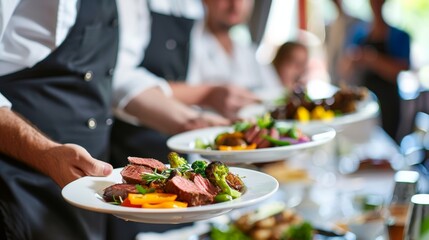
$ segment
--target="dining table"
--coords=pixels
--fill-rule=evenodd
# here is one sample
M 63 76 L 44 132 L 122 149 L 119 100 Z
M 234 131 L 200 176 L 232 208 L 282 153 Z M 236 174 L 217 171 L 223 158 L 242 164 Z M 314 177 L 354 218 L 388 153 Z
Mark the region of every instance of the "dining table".
M 385 206 L 390 200 L 394 184 L 394 175 L 396 171 L 408 168 L 404 161 L 397 143 L 386 134 L 383 129 L 375 124 L 364 141 L 360 140 L 354 141 L 349 137 L 354 135 L 339 135 L 340 141 L 336 140 L 310 151 L 304 151 L 300 154 L 283 160 L 290 166 L 305 169 L 312 180 L 306 183 L 280 182 L 280 188 L 272 197 L 260 204 L 232 211 L 224 215 L 208 220 L 194 222 L 193 225 L 160 233 L 156 232 L 141 232 L 136 236 L 136 240 L 179 239 L 202 239 L 198 237 L 207 232 L 213 224 L 227 224 L 242 214 L 272 203 L 283 203 L 286 207 L 291 208 L 313 224 L 318 226 L 331 227 L 360 212 L 355 201 L 362 196 L 369 196 L 379 201 L 381 206 Z M 385 225 L 382 223 L 377 226 L 377 235 L 374 239 L 380 240 L 387 239 Z M 261 170 L 260 166 L 249 165 L 246 167 Z M 357 239 L 363 239 L 360 232 L 356 232 Z M 366 231 L 358 226 L 352 230 L 361 231 Z

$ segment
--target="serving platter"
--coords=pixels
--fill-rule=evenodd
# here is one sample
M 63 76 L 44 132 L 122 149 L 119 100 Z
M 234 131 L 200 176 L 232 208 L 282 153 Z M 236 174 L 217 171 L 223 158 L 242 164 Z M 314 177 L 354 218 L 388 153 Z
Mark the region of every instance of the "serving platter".
M 151 223 L 173 224 L 191 222 L 209 219 L 230 212 L 231 210 L 245 207 L 256 204 L 267 199 L 277 191 L 279 185 L 276 179 L 264 173 L 252 170 L 242 168 L 230 167 L 231 172 L 239 175 L 242 179 L 246 187 L 244 194 L 241 197 L 228 202 L 218 203 L 208 205 L 176 209 L 154 209 L 134 208 L 115 205 L 106 202 L 102 199 L 101 194 L 105 188 L 116 183 L 122 182 L 122 177 L 120 174 L 121 168 L 114 169 L 111 175 L 104 177 L 92 177 L 88 176 L 75 180 L 64 187 L 62 191 L 62 195 L 65 200 L 74 206 L 88 210 L 103 213 L 111 214 L 128 221 Z
M 213 127 L 189 131 L 174 136 L 168 139 L 167 146 L 174 151 L 182 153 L 189 153 L 200 154 L 202 157 L 212 161 L 221 161 L 227 163 L 258 163 L 269 162 L 279 160 L 283 160 L 288 157 L 297 154 L 301 151 L 310 149 L 324 144 L 334 139 L 336 133 L 333 128 L 324 126 L 310 127 L 304 127 L 300 129 L 310 138 L 309 142 L 302 143 L 285 146 L 281 146 L 249 150 L 224 151 L 208 149 L 199 149 L 195 147 L 195 140 L 199 139 L 206 143 L 213 142 L 217 135 L 224 132 L 233 132 L 233 127 Z M 280 123 L 279 125 L 291 126 L 289 123 Z

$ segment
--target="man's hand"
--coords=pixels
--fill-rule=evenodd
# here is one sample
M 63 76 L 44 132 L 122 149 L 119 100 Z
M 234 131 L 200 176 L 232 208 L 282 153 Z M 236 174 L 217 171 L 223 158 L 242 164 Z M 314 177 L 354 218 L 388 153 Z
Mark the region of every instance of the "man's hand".
M 59 186 L 63 187 L 70 182 L 80 177 L 88 175 L 97 176 L 105 176 L 111 173 L 112 169 L 112 165 L 94 159 L 85 149 L 80 146 L 73 144 L 60 144 L 53 141 L 45 136 L 21 117 L 8 108 L 0 108 L 0 152 L 9 156 L 45 174 L 53 179 Z
M 261 101 L 256 95 L 245 89 L 237 86 L 228 85 L 226 86 L 213 86 L 209 92 L 205 97 L 203 101 L 204 105 L 212 108 L 224 116 L 231 120 L 236 120 L 238 110 L 247 105 Z
M 197 117 L 188 121 L 184 126 L 184 128 L 180 131 L 187 131 L 202 128 L 214 126 L 225 126 L 231 124 L 231 122 L 224 118 L 218 115 L 206 112 L 203 112 Z
M 63 144 L 45 151 L 45 153 L 39 158 L 46 163 L 41 167 L 43 172 L 48 175 L 61 187 L 63 187 L 69 183 L 83 176 L 108 176 L 112 171 L 112 166 L 109 164 L 93 158 L 83 147 L 75 144 Z

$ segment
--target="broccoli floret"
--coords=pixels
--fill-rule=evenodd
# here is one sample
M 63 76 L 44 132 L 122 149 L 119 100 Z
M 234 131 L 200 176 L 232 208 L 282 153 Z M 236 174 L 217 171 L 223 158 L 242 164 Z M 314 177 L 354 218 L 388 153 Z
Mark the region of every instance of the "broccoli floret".
M 206 176 L 205 171 L 206 167 L 207 169 L 208 163 L 206 161 L 202 160 L 196 160 L 198 161 L 193 162 L 191 166 L 191 167 L 194 171 L 195 173 L 200 174 L 204 177 Z
M 169 152 L 168 158 L 170 166 L 170 168 L 178 168 L 183 166 L 187 164 L 187 160 L 184 158 L 179 156 L 179 154 L 175 152 L 171 152 L 170 154 Z
M 228 185 L 226 178 L 229 172 L 229 171 L 228 167 L 224 164 L 220 162 L 216 161 L 217 162 L 213 162 L 208 165 L 205 171 L 207 177 L 210 181 L 212 183 L 216 185 L 221 188 L 222 192 L 227 194 L 231 196 L 233 198 L 237 198 L 241 196 L 241 193 Z

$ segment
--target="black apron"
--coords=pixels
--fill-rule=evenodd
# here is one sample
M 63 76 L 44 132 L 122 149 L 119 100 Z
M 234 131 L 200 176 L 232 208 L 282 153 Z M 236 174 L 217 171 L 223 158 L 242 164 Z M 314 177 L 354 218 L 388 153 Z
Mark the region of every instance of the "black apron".
M 193 25 L 194 20 L 151 12 L 152 19 L 151 36 L 150 42 L 145 52 L 145 57 L 140 66 L 144 67 L 158 76 L 170 80 L 185 81 L 188 66 L 190 33 Z M 114 167 L 123 167 L 128 163 L 127 156 L 151 157 L 166 162 L 169 151 L 166 145 L 166 141 L 169 136 L 160 133 L 154 130 L 144 127 L 138 127 L 127 123 L 118 119 L 115 119 L 112 130 L 111 139 L 111 162 Z M 109 215 L 108 224 L 108 239 L 113 240 L 134 240 L 136 235 L 140 232 L 164 232 L 173 228 L 188 226 L 189 224 L 170 225 L 154 224 L 142 224 L 131 222 L 126 222 Z
M 152 19 L 151 34 L 151 39 L 145 53 L 144 59 L 140 66 L 145 68 L 160 77 L 169 80 L 183 81 L 186 77 L 188 65 L 189 53 L 189 44 L 190 36 L 194 20 L 181 17 L 170 16 L 157 13 L 151 12 Z M 122 167 L 126 165 L 128 156 L 151 157 L 166 162 L 169 150 L 165 143 L 169 136 L 145 127 L 138 127 L 127 123 L 118 119 L 115 119 L 112 130 L 111 139 L 111 160 L 114 167 Z M 139 80 L 144 82 L 144 79 Z
M 32 67 L 0 77 L 0 92 L 13 103 L 12 109 L 26 118 L 50 138 L 61 143 L 76 143 L 87 149 L 92 156 L 101 159 L 106 156 L 111 122 L 111 81 L 118 48 L 118 21 L 115 0 L 82 0 L 75 24 L 62 44 L 46 58 Z M 0 230 L 9 239 L 74 239 L 105 239 L 105 215 L 79 209 L 72 206 L 63 200 L 60 187 L 53 182 L 50 178 L 3 155 L 0 155 Z
M 397 132 L 399 124 L 400 112 L 400 98 L 398 90 L 397 83 L 393 83 L 374 72 L 375 71 L 366 70 L 363 74 L 363 85 L 373 92 L 377 97 L 379 101 L 380 107 L 382 124 L 382 128 L 386 131 L 392 139 L 396 139 Z M 364 39 L 361 44 L 366 47 L 370 47 L 379 53 L 389 55 L 387 45 L 387 41 L 379 42 L 375 42 L 368 39 Z

